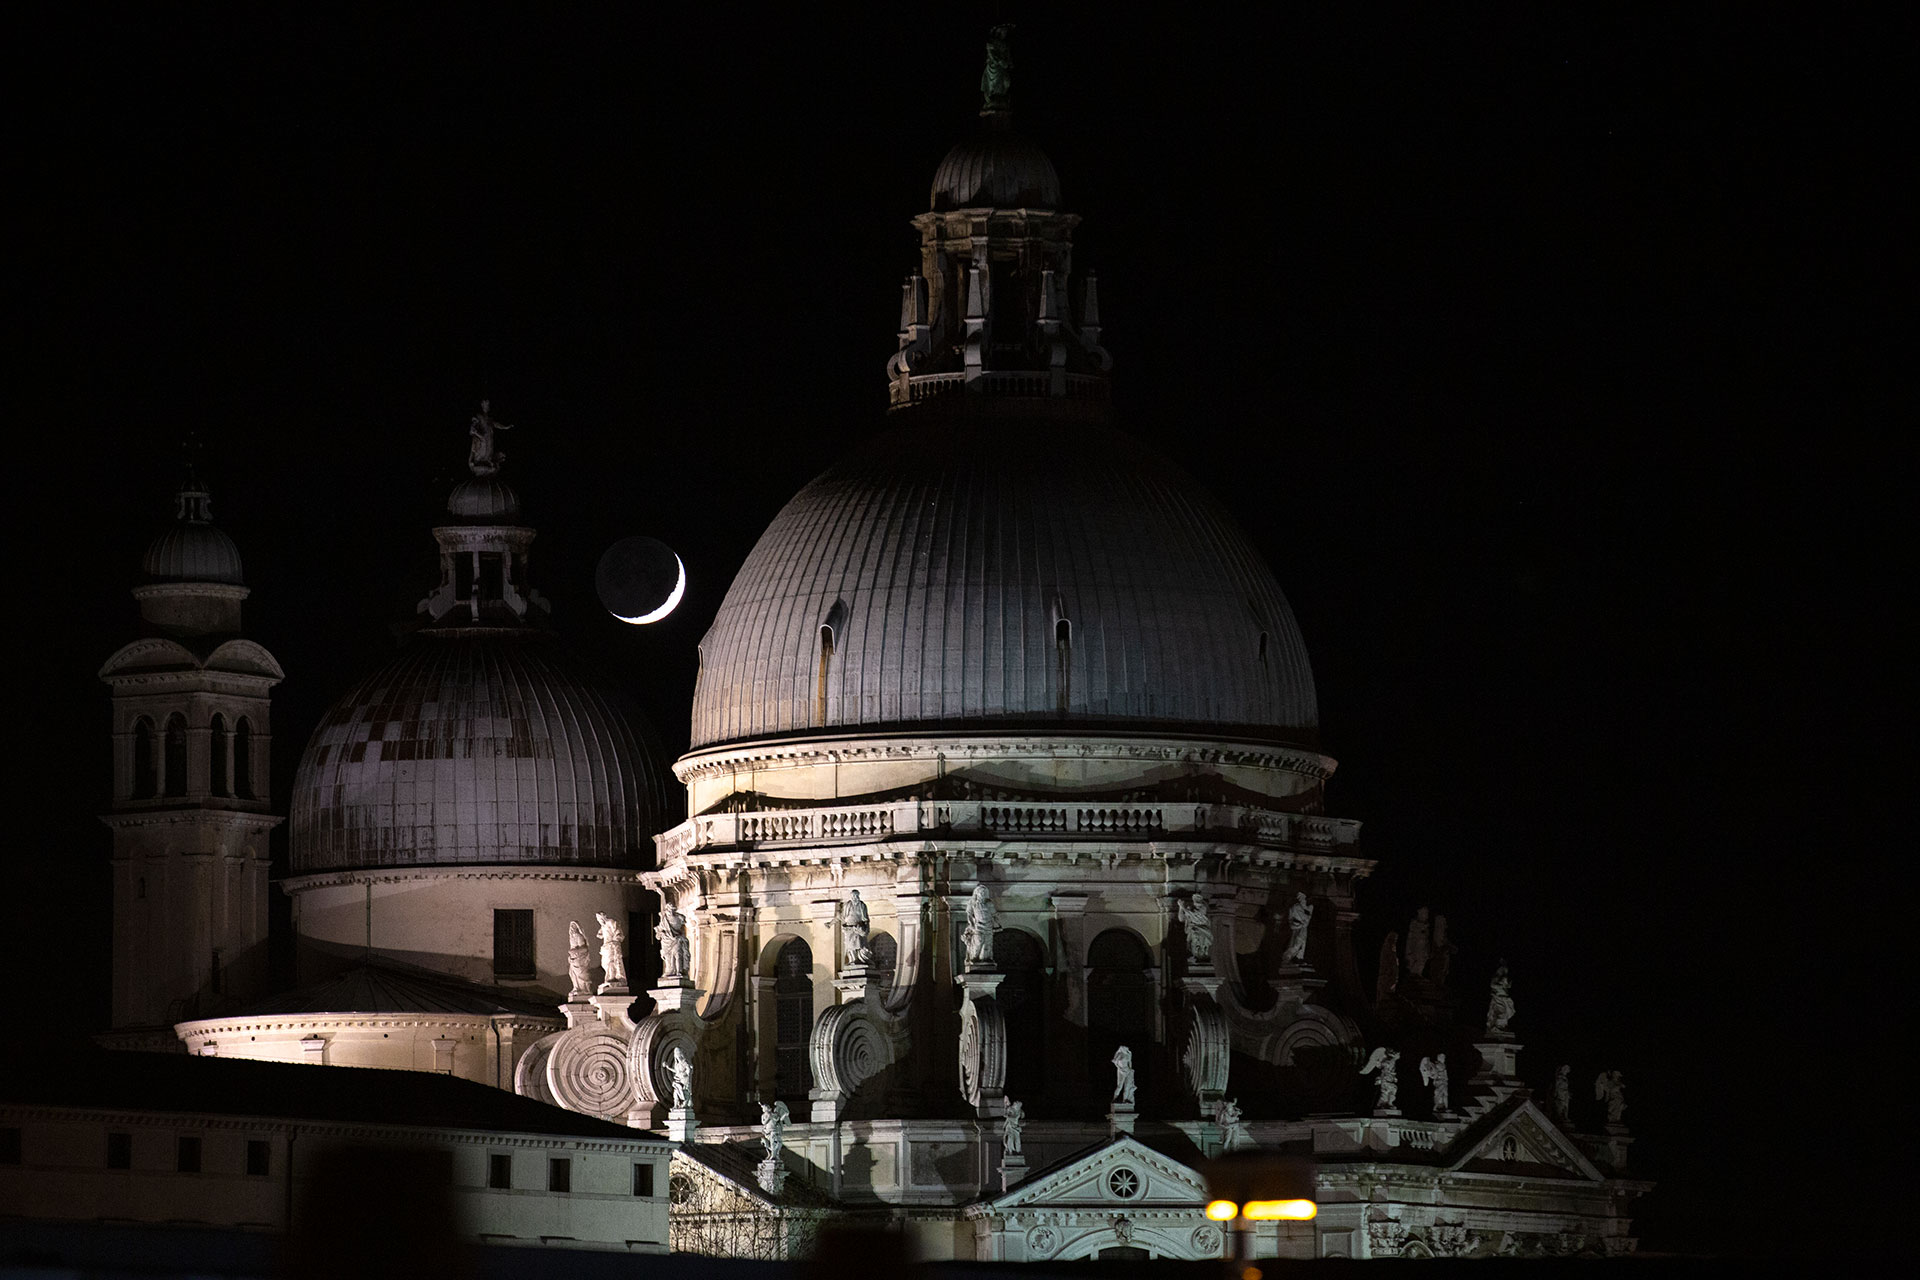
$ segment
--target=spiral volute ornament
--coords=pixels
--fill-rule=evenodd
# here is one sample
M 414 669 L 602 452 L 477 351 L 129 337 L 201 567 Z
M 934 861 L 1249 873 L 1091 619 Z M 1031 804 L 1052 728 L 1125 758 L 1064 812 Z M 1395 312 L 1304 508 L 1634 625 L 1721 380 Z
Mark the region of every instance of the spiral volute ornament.
M 548 1057 L 546 1074 L 548 1086 L 556 1101 L 567 1109 L 613 1121 L 624 1121 L 634 1099 L 625 1038 L 608 1030 L 579 1028 L 561 1033 Z

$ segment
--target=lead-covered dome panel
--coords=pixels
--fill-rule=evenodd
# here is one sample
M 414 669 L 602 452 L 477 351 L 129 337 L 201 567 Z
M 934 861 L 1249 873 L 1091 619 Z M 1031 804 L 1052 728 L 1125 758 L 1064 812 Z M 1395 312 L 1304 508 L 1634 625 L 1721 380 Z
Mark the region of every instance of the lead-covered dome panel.
M 295 873 L 391 865 L 497 863 L 636 865 L 648 860 L 649 836 L 667 823 L 662 773 L 639 730 L 636 712 L 546 632 L 500 628 L 452 628 L 418 632 L 394 660 L 355 687 L 329 710 L 309 742 L 296 776 L 291 817 L 290 860 Z
M 1144 724 L 1199 730 L 1231 729 L 1308 746 L 1316 739 L 1317 707 L 1305 646 L 1290 608 L 1265 564 L 1217 504 L 1186 476 L 1120 435 L 1089 427 L 985 423 L 911 430 L 883 438 L 808 484 L 778 515 L 741 567 L 703 643 L 690 733 L 693 747 L 812 730 L 1048 723 L 1065 726 Z

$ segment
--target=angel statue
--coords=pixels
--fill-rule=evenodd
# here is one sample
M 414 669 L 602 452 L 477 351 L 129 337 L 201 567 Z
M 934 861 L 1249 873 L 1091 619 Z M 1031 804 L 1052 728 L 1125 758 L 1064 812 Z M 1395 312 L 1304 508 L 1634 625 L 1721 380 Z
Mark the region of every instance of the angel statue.
M 1196 965 L 1210 964 L 1213 941 L 1212 928 L 1206 903 L 1200 894 L 1196 893 L 1189 898 L 1176 901 L 1176 916 L 1184 927 L 1188 954 L 1191 962 Z
M 1112 1100 L 1120 1106 L 1133 1107 L 1135 1100 L 1136 1082 L 1131 1049 L 1122 1044 L 1116 1050 L 1112 1060 L 1116 1073 L 1116 1083 Z
M 490 401 L 482 400 L 479 413 L 471 419 L 469 431 L 471 442 L 468 466 L 475 476 L 491 475 L 498 471 L 505 458 L 504 451 L 497 450 L 494 433 L 513 429 L 511 425 L 493 420 L 490 415 Z
M 1421 1060 L 1420 1067 L 1422 1082 L 1431 1086 L 1433 1093 L 1433 1108 L 1436 1116 L 1445 1115 L 1449 1109 L 1448 1091 L 1449 1079 L 1445 1053 Z
M 574 999 L 583 999 L 592 993 L 592 953 L 585 932 L 578 921 L 569 921 L 569 931 L 568 966 L 570 982 L 570 996 Z
M 687 976 L 690 966 L 690 941 L 688 937 L 686 918 L 672 904 L 663 902 L 661 914 L 653 930 L 660 951 L 663 981 L 681 979 Z
M 1501 1035 L 1506 1033 L 1508 1025 L 1515 1013 L 1515 1005 L 1510 993 L 1511 982 L 1507 965 L 1502 958 L 1491 981 L 1491 998 L 1487 1013 L 1486 1029 L 1489 1034 Z
M 1563 1064 L 1557 1069 L 1552 1088 L 1551 1109 L 1555 1119 L 1564 1124 L 1570 1120 L 1571 1100 L 1570 1077 L 1570 1064 Z
M 869 941 L 870 915 L 858 889 L 851 889 L 849 899 L 840 906 L 840 932 L 845 961 L 850 966 L 868 964 L 872 957 Z
M 1624 1077 L 1621 1071 L 1602 1072 L 1597 1078 L 1595 1086 L 1595 1101 L 1605 1101 L 1607 1112 L 1607 1120 L 1610 1125 L 1621 1125 L 1624 1111 L 1626 1107 Z
M 1231 1152 L 1248 1142 L 1250 1136 L 1240 1108 L 1233 1100 L 1223 1099 L 1216 1109 L 1216 1121 L 1222 1133 L 1222 1150 Z
M 778 1161 L 782 1150 L 784 1129 L 791 1117 L 787 1104 L 783 1101 L 777 1101 L 771 1105 L 761 1104 L 760 1133 L 768 1161 Z
M 1288 908 L 1288 921 L 1292 932 L 1281 961 L 1284 965 L 1304 965 L 1310 925 L 1314 909 L 1304 892 L 1297 892 L 1295 902 Z
M 1400 1051 L 1385 1046 L 1378 1046 L 1373 1052 L 1359 1074 L 1366 1075 L 1378 1072 L 1376 1087 L 1376 1110 L 1385 1111 L 1394 1110 L 1397 1102 L 1398 1079 L 1397 1075 Z
M 991 967 L 994 957 L 993 952 L 994 936 L 998 928 L 998 914 L 984 884 L 977 884 L 968 901 L 966 908 L 966 924 L 962 933 L 966 968 Z
M 1024 1105 L 1019 1101 L 1010 1101 L 1003 1122 L 1003 1147 L 1005 1156 L 1020 1156 L 1022 1152 L 1022 1132 L 1025 1120 Z
M 595 913 L 599 924 L 598 936 L 600 941 L 601 965 L 606 978 L 599 986 L 600 993 L 626 990 L 627 979 L 621 945 L 624 940 L 624 932 L 613 918 L 603 913 Z
M 668 1057 L 668 1071 L 671 1081 L 672 1101 L 672 1109 L 683 1110 L 690 1106 L 693 1068 L 692 1062 L 680 1046 L 676 1045 L 670 1049 Z

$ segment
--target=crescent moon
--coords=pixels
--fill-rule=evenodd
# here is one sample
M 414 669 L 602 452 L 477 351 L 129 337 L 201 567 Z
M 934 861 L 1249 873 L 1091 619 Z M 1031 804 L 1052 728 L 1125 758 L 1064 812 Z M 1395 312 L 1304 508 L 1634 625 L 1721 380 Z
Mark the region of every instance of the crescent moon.
M 621 621 L 635 625 L 643 625 L 653 623 L 667 616 L 677 605 L 682 597 L 686 583 L 686 575 L 683 560 L 675 553 L 678 577 L 674 587 L 665 601 L 656 609 L 643 615 L 631 617 L 615 614 Z

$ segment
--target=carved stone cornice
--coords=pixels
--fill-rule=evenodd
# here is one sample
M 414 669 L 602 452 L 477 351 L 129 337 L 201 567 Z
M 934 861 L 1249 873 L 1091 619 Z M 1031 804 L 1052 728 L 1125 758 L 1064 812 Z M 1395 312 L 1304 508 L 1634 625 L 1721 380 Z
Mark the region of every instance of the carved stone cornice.
M 270 830 L 284 821 L 284 817 L 268 813 L 226 808 L 215 808 L 199 804 L 182 804 L 177 807 L 126 810 L 99 815 L 99 821 L 113 830 L 194 824 L 211 824 L 248 828 L 258 831 Z
M 688 753 L 672 766 L 682 784 L 706 777 L 785 765 L 865 761 L 944 760 L 955 762 L 1004 759 L 1019 756 L 1107 757 L 1159 762 L 1188 762 L 1278 769 L 1324 781 L 1338 768 L 1335 759 L 1315 751 L 1282 745 L 1173 735 L 1092 732 L 1082 735 L 1005 733 L 944 736 L 874 733 L 787 739 L 768 739 L 722 745 Z
M 465 864 L 458 865 L 344 869 L 287 877 L 278 882 L 287 893 L 298 893 L 323 888 L 369 883 L 382 884 L 426 880 L 524 880 L 579 881 L 616 884 L 641 884 L 643 873 L 639 868 L 576 866 L 572 867 L 548 864 Z

